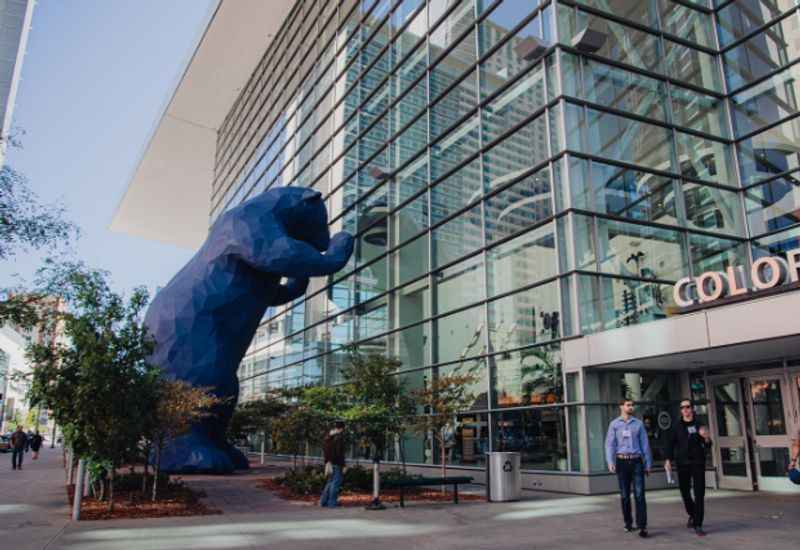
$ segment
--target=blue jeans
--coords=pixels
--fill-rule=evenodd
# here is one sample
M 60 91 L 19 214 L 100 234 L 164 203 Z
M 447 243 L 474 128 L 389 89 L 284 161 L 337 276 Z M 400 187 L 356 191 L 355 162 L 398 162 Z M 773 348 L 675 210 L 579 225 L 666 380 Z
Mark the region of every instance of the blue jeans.
M 646 529 L 647 525 L 647 514 L 645 494 L 645 469 L 644 464 L 641 458 L 627 460 L 618 458 L 616 461 L 616 472 L 620 490 L 622 511 L 626 527 L 632 527 L 633 521 L 631 510 L 631 491 L 632 485 L 636 506 L 636 525 L 641 529 Z
M 338 507 L 338 494 L 343 481 L 342 466 L 333 465 L 333 472 L 326 484 L 321 495 L 320 502 L 320 506 L 327 507 Z

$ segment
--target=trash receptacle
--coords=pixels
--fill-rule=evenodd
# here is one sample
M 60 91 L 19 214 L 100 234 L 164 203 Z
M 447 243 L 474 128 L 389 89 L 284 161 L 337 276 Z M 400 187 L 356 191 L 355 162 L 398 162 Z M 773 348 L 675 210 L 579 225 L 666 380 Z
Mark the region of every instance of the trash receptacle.
M 519 500 L 521 495 L 521 489 L 520 454 L 516 452 L 487 452 L 486 473 L 487 501 L 492 502 L 506 502 Z

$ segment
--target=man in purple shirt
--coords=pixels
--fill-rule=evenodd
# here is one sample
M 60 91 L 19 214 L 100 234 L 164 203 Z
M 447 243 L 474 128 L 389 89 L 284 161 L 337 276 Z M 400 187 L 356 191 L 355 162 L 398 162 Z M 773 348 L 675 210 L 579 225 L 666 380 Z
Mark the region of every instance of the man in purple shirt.
M 626 532 L 633 532 L 633 520 L 631 512 L 631 491 L 632 485 L 636 504 L 636 521 L 640 537 L 644 538 L 648 537 L 647 526 L 647 515 L 645 495 L 645 474 L 649 475 L 652 467 L 652 456 L 645 427 L 641 421 L 633 416 L 634 404 L 631 399 L 624 399 L 619 402 L 621 415 L 610 423 L 606 439 L 606 459 L 609 470 L 617 475 L 621 498 L 622 509 Z

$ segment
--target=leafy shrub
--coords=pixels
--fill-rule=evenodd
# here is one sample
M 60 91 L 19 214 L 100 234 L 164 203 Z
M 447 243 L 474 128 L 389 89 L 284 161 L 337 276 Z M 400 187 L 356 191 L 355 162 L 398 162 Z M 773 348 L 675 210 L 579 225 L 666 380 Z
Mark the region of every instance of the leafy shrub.
M 324 467 L 320 465 L 310 465 L 290 471 L 274 480 L 280 484 L 288 488 L 294 495 L 304 495 L 321 494 L 327 480 L 324 474 Z M 343 478 L 342 491 L 369 492 L 372 488 L 372 470 L 359 465 L 346 467 Z M 404 479 L 413 479 L 418 478 L 422 476 L 404 474 L 399 468 L 381 472 L 381 484 L 390 481 L 395 482 Z

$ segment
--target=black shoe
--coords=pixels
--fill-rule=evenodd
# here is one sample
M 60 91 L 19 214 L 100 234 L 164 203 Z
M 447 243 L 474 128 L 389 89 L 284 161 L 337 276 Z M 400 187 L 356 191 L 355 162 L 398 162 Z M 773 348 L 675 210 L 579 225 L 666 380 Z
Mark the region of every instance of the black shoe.
M 686 526 L 689 529 L 693 529 L 695 528 L 694 519 L 691 517 L 688 518 Z
M 626 526 L 625 525 L 624 530 L 626 533 L 630 533 L 634 531 L 633 527 L 631 526 Z
M 639 530 L 639 536 L 642 538 L 646 538 L 648 537 L 648 533 L 646 529 L 643 528 Z
M 695 528 L 695 532 L 697 536 L 702 537 L 706 536 L 706 534 L 702 527 L 698 527 L 700 526 L 696 527 Z

